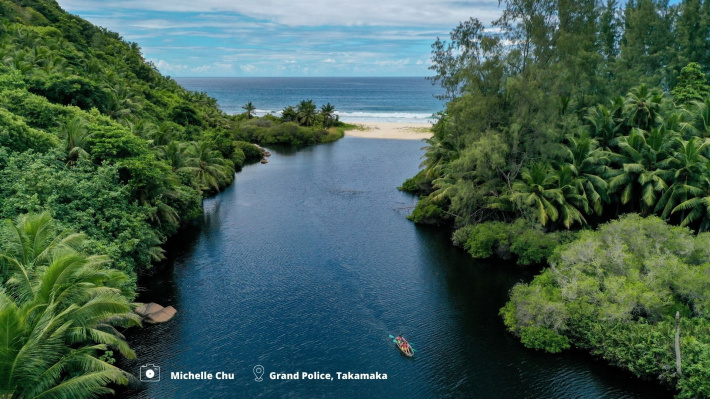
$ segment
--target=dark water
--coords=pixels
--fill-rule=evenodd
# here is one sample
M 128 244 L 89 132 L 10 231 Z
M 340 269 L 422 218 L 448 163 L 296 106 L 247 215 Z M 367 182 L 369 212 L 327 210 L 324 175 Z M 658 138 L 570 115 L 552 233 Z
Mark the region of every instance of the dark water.
M 405 219 L 416 200 L 394 188 L 417 170 L 422 144 L 416 141 L 377 140 L 346 137 L 338 142 L 297 151 L 275 151 L 268 164 L 247 166 L 237 177 L 236 184 L 205 203 L 205 217 L 171 243 L 171 261 L 162 271 L 142 280 L 142 300 L 176 306 L 179 314 L 166 324 L 130 331 L 129 339 L 140 358 L 126 366 L 137 375 L 140 363 L 154 363 L 161 367 L 162 382 L 145 383 L 121 395 L 139 398 L 228 398 L 232 397 L 343 398 L 433 398 L 670 397 L 655 384 L 642 383 L 581 353 L 546 355 L 525 349 L 505 331 L 498 313 L 512 284 L 532 277 L 514 266 L 499 262 L 478 263 L 450 245 L 447 232 L 417 227 Z M 387 381 L 269 381 L 269 372 L 387 372 Z M 174 381 L 168 375 L 174 371 L 234 372 L 234 381 Z M 414 359 L 402 357 L 387 335 L 403 333 L 418 351 Z M 265 381 L 255 383 L 252 369 L 257 363 L 265 366 Z
M 343 77 L 245 78 L 175 78 L 181 85 L 190 90 L 207 93 L 217 99 L 222 110 L 231 114 L 244 113 L 242 106 L 250 101 L 257 109 L 256 114 L 262 116 L 268 113 L 279 113 L 286 106 L 296 104 L 305 99 L 312 99 L 318 107 L 329 102 L 335 106 L 342 121 L 353 122 L 392 122 L 425 123 L 432 118 L 432 114 L 444 109 L 444 104 L 433 96 L 442 92 L 440 88 L 433 85 L 423 77 Z

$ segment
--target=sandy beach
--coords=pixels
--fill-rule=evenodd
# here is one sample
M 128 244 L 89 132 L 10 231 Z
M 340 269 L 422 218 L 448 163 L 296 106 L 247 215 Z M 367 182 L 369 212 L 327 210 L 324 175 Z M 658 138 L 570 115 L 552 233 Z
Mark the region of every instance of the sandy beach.
M 420 140 L 430 138 L 433 134 L 430 132 L 431 124 L 419 123 L 400 123 L 378 122 L 367 122 L 363 123 L 357 123 L 358 129 L 345 131 L 345 134 L 349 136 L 368 138 L 389 139 Z

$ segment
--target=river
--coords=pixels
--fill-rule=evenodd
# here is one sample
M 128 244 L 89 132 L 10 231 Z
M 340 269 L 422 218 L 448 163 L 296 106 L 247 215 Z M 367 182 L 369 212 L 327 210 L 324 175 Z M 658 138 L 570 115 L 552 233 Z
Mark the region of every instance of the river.
M 308 397 L 313 398 L 432 398 L 671 397 L 656 384 L 646 383 L 577 351 L 552 356 L 525 349 L 505 330 L 497 311 L 505 304 L 508 290 L 517 282 L 530 280 L 532 272 L 501 261 L 478 262 L 450 244 L 447 231 L 418 227 L 406 219 L 417 198 L 395 190 L 405 178 L 415 174 L 422 154 L 422 142 L 346 137 L 338 142 L 297 150 L 272 149 L 268 164 L 246 166 L 231 187 L 205 202 L 204 216 L 169 242 L 170 261 L 139 281 L 142 301 L 173 305 L 179 312 L 171 322 L 128 331 L 128 338 L 140 359 L 122 364 L 138 376 L 140 364 L 149 363 L 161 367 L 161 382 L 137 384 L 123 395 L 138 398 Z M 387 373 L 387 380 L 301 380 L 277 381 L 268 379 L 271 372 Z M 171 380 L 171 372 L 233 373 L 234 380 Z M 402 356 L 387 335 L 403 333 L 418 351 L 412 359 Z M 258 363 L 266 369 L 263 382 L 256 382 L 252 370 Z

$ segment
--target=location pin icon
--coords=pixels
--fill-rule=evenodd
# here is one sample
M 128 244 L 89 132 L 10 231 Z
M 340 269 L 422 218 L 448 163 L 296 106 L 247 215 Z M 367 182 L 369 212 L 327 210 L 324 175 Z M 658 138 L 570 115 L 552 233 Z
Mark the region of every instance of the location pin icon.
M 261 378 L 264 373 L 264 367 L 261 365 L 257 365 L 253 367 L 253 372 L 256 378 L 255 377 L 255 381 L 260 382 L 264 379 Z

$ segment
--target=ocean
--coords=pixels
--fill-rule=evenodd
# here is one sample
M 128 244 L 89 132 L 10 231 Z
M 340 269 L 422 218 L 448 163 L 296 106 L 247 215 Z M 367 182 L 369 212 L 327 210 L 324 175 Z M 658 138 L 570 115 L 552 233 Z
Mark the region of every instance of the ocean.
M 218 104 L 223 111 L 230 114 L 238 114 L 244 112 L 242 106 L 251 101 L 257 109 L 256 115 L 261 116 L 270 113 L 278 115 L 286 106 L 298 104 L 301 100 L 312 99 L 319 108 L 328 102 L 334 105 L 341 120 L 347 122 L 383 122 L 426 123 L 433 120 L 432 115 L 444 109 L 444 103 L 433 96 L 442 92 L 441 88 L 433 85 L 423 77 L 264 77 L 255 78 L 240 77 L 236 78 L 174 78 L 178 83 L 190 90 L 207 93 L 218 100 Z

